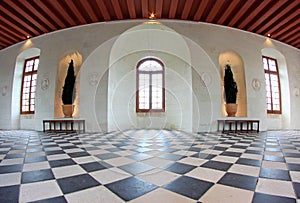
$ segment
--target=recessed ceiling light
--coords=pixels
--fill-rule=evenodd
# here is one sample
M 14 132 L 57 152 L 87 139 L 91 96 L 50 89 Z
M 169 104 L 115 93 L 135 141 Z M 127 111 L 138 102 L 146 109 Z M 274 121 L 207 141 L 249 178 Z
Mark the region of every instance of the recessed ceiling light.
M 271 37 L 271 34 L 269 33 L 266 35 L 269 37 Z

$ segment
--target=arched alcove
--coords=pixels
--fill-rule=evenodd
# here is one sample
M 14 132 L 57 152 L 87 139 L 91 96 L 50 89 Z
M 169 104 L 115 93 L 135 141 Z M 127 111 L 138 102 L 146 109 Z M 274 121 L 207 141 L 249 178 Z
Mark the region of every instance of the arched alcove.
M 282 114 L 268 114 L 267 119 L 268 130 L 269 129 L 287 129 L 290 127 L 291 113 L 290 100 L 291 98 L 289 84 L 289 80 L 287 71 L 287 67 L 286 60 L 283 54 L 281 53 L 277 50 L 273 48 L 264 48 L 261 50 L 262 56 L 264 56 L 269 57 L 275 59 L 276 59 L 278 67 L 280 84 L 282 110 Z
M 54 117 L 56 118 L 60 118 L 64 117 L 64 115 L 62 111 L 62 104 L 63 106 L 62 99 L 62 92 L 64 84 L 64 82 L 67 72 L 68 67 L 71 60 L 73 60 L 74 64 L 74 70 L 76 78 L 75 89 L 76 90 L 74 103 L 74 110 L 73 117 L 79 117 L 79 113 L 80 105 L 79 107 L 80 84 L 80 80 L 79 76 L 80 70 L 82 63 L 82 55 L 78 52 L 72 52 L 74 53 L 67 54 L 60 59 L 58 63 L 55 89 L 54 108 Z
M 22 80 L 23 71 L 24 67 L 24 63 L 26 59 L 35 57 L 40 55 L 41 52 L 39 48 L 29 48 L 23 51 L 17 56 L 15 65 L 13 81 L 12 94 L 11 116 L 11 125 L 12 129 L 20 129 L 18 128 L 27 129 L 34 129 L 34 121 L 33 123 L 34 116 L 33 114 L 20 116 L 20 107 Z
M 227 114 L 225 109 L 224 90 L 224 75 L 225 65 L 228 64 L 230 65 L 233 73 L 234 78 L 237 84 L 238 90 L 237 99 L 238 109 L 236 115 L 238 117 L 247 117 L 247 95 L 245 77 L 244 64 L 242 59 L 240 55 L 233 51 L 229 50 L 223 52 L 219 55 L 220 75 L 222 83 L 222 114 L 223 116 L 227 116 Z
M 108 83 L 108 131 L 117 130 L 124 130 L 130 128 L 156 128 L 160 129 L 164 128 L 185 130 L 191 132 L 192 130 L 192 86 L 191 61 L 189 49 L 183 37 L 173 30 L 157 22 L 150 21 L 134 27 L 126 31 L 118 37 L 113 46 L 110 53 Z M 136 113 L 136 71 L 137 63 L 144 58 L 155 58 L 161 61 L 165 67 L 165 80 L 166 108 L 165 112 L 155 113 Z

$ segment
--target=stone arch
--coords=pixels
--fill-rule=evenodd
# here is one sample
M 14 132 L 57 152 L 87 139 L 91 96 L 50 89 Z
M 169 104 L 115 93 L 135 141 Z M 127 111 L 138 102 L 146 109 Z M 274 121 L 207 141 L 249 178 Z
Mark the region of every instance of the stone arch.
M 41 51 L 39 48 L 30 48 L 23 51 L 17 56 L 15 65 L 13 81 L 12 95 L 11 116 L 11 125 L 12 129 L 20 129 L 18 128 L 27 129 L 34 129 L 34 122 L 32 122 L 34 115 L 28 115 L 28 118 L 24 119 L 21 118 L 20 113 L 20 106 L 22 79 L 24 64 L 25 60 L 29 58 L 35 57 L 40 55 Z M 24 125 L 21 124 L 24 123 Z

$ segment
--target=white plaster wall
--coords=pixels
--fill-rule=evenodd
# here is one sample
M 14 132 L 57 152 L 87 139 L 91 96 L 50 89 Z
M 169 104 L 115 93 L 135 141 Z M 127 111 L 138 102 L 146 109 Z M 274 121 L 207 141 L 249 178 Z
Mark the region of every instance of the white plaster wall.
M 72 28 L 43 35 L 7 48 L 0 51 L 0 107 L 0 129 L 14 129 L 18 127 L 17 125 L 12 123 L 12 93 L 14 70 L 17 57 L 21 52 L 29 48 L 36 47 L 41 50 L 38 83 L 39 87 L 37 91 L 36 112 L 34 119 L 34 129 L 38 130 L 42 130 L 42 120 L 48 118 L 54 118 L 54 97 L 56 74 L 57 66 L 60 58 L 69 53 L 78 52 L 82 54 L 83 62 L 81 73 L 85 76 L 80 78 L 80 117 L 87 119 L 87 129 L 93 131 L 98 131 L 101 127 L 96 123 L 100 116 L 95 114 L 91 115 L 87 112 L 96 112 L 89 108 L 84 110 L 81 107 L 91 106 L 90 100 L 94 97 L 95 90 L 100 95 L 105 96 L 105 89 L 99 92 L 97 87 L 89 84 L 90 75 L 95 71 L 100 75 L 97 75 L 103 86 L 105 80 L 100 79 L 105 73 L 109 64 L 110 51 L 113 43 L 107 43 L 134 26 L 141 24 L 143 21 L 135 20 L 137 21 L 122 21 L 107 23 L 101 23 Z M 220 83 L 219 76 L 215 76 L 215 67 L 218 67 L 218 57 L 220 53 L 229 49 L 235 51 L 243 58 L 245 70 L 247 95 L 247 116 L 261 119 L 261 130 L 268 130 L 268 122 L 265 103 L 264 78 L 263 68 L 261 58 L 261 49 L 269 47 L 278 50 L 285 58 L 288 76 L 287 76 L 290 104 L 290 126 L 284 125 L 280 120 L 281 128 L 300 129 L 300 97 L 295 95 L 294 91 L 300 88 L 300 51 L 290 46 L 278 42 L 274 40 L 268 40 L 264 37 L 247 32 L 211 24 L 180 21 L 165 20 L 161 22 L 183 36 L 187 42 L 188 40 L 200 49 L 194 49 L 189 47 L 191 53 L 192 67 L 200 67 L 198 72 L 201 76 L 202 67 L 207 71 L 211 71 L 212 83 L 211 91 L 208 91 L 212 102 L 212 109 L 211 124 L 215 124 L 215 120 L 220 114 L 220 92 L 218 89 L 214 90 L 214 83 Z M 47 76 L 50 81 L 50 87 L 46 90 L 41 90 L 40 86 L 41 80 Z M 251 86 L 253 79 L 258 79 L 262 85 L 259 90 L 254 90 Z M 204 62 L 197 59 L 198 56 L 205 60 L 209 59 L 209 62 Z M 202 49 L 207 58 L 197 51 Z M 96 103 L 101 103 L 101 99 L 96 97 Z M 104 123 L 100 125 L 106 126 L 104 119 L 100 119 Z M 93 55 L 97 51 L 102 55 Z M 105 109 L 101 104 L 102 108 L 99 113 Z M 102 49 L 104 44 L 107 49 Z M 97 50 L 101 46 L 101 51 Z
M 192 91 L 190 59 L 190 55 L 189 50 L 185 41 L 182 37 L 172 30 L 165 26 L 159 23 L 151 22 L 134 27 L 123 33 L 116 41 L 111 51 L 110 57 L 110 61 L 108 95 L 108 131 L 117 130 L 124 130 L 130 128 L 145 128 L 149 129 L 154 128 L 159 128 L 178 129 L 192 132 Z M 135 110 L 136 105 L 135 101 L 136 95 L 136 67 L 139 61 L 145 58 L 150 58 L 152 57 L 157 58 L 164 64 L 165 72 L 165 112 L 159 113 L 136 113 Z

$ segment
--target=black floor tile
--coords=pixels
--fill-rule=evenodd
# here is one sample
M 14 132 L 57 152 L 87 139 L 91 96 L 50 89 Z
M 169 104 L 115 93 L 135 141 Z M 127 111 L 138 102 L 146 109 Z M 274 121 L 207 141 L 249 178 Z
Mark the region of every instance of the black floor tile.
M 288 163 L 287 165 L 289 170 L 294 171 L 300 171 L 300 164 Z
M 170 165 L 169 165 L 163 168 L 165 169 L 172 172 L 179 174 L 185 174 L 192 170 L 196 168 L 196 166 L 186 164 L 182 163 L 174 163 Z
M 232 165 L 231 163 L 226 163 L 224 162 L 214 161 L 211 160 L 207 162 L 200 166 L 202 167 L 214 169 L 223 171 L 227 171 Z
M 102 170 L 107 168 L 98 162 L 94 162 L 90 163 L 87 163 L 79 165 L 86 170 L 88 172 L 90 172 Z
M 196 179 L 191 177 L 183 176 L 182 176 L 162 187 L 164 188 L 174 192 L 185 196 L 191 198 L 195 200 L 198 200 L 210 187 L 214 185 L 214 183 L 209 182 L 201 180 Z
M 25 153 L 20 153 L 22 154 L 7 154 L 5 157 L 5 159 L 9 159 L 20 158 L 24 158 L 25 157 Z
M 272 195 L 260 193 L 254 193 L 254 197 L 253 198 L 252 203 L 296 203 L 296 200 L 292 198 L 286 197 L 284 197 Z
M 238 188 L 243 189 L 254 191 L 255 189 L 258 178 L 256 177 L 249 176 L 237 174 L 231 173 L 226 173 L 218 182 L 218 184 L 221 184 Z
M 95 156 L 103 160 L 115 158 L 120 157 L 119 155 L 111 153 L 108 153 L 104 154 L 97 155 Z
M 0 202 L 7 203 L 17 203 L 19 200 L 19 193 L 20 185 L 16 185 L 12 186 L 0 187 Z
M 51 167 L 52 168 L 59 167 L 63 166 L 76 165 L 76 161 L 75 163 L 72 159 L 64 159 L 60 160 L 57 160 L 49 161 L 49 163 Z
M 224 152 L 219 155 L 226 156 L 239 157 L 240 157 L 242 153 L 227 151 Z
M 239 164 L 253 166 L 261 166 L 262 163 L 261 160 L 252 159 L 244 158 L 239 158 L 236 163 Z
M 49 156 L 50 155 L 63 154 L 64 154 L 66 153 L 62 150 L 54 150 L 52 151 L 45 151 L 45 154 Z
M 107 188 L 116 194 L 121 198 L 126 201 L 129 201 L 147 193 L 157 188 L 158 187 L 150 183 L 144 181 L 136 177 L 131 177 L 122 180 L 105 185 Z
M 285 157 L 290 157 L 299 158 L 300 156 L 300 152 L 298 153 L 284 153 Z
M 21 172 L 23 167 L 23 165 L 22 164 L 18 164 L 16 165 L 6 165 L 0 166 L 0 174 L 8 173 Z
M 291 180 L 290 175 L 288 170 L 284 170 L 269 168 L 261 168 L 260 173 L 260 177 L 265 178 L 273 179 L 282 180 L 290 181 Z
M 294 189 L 297 199 L 300 199 L 300 183 L 298 183 L 294 182 L 293 185 Z
M 246 150 L 245 153 L 256 154 L 258 154 L 262 155 L 263 153 L 263 151 L 255 150 Z
M 55 179 L 54 175 L 53 174 L 51 169 L 47 169 L 43 170 L 40 170 L 24 172 L 22 174 L 21 183 L 30 183 L 35 182 L 48 180 Z
M 63 193 L 66 194 L 81 190 L 94 187 L 100 185 L 100 183 L 98 182 L 89 175 L 87 174 L 82 174 L 84 175 L 73 176 L 65 178 L 59 179 L 57 179 L 57 181 Z
M 69 156 L 73 158 L 81 157 L 86 156 L 90 156 L 90 154 L 86 152 L 75 152 L 73 153 L 68 153 Z
M 121 168 L 123 170 L 127 171 L 129 173 L 135 175 L 139 175 L 137 174 L 143 173 L 150 170 L 154 169 L 156 167 L 150 166 L 150 165 L 139 162 L 136 162 L 132 163 L 118 167 Z
M 57 197 L 46 199 L 41 200 L 32 202 L 30 203 L 67 203 L 66 198 L 65 200 L 64 196 L 61 196 Z
M 285 159 L 283 157 L 270 155 L 264 155 L 263 160 L 271 161 L 278 162 L 285 162 Z
M 26 157 L 24 161 L 25 163 L 29 163 L 40 162 L 47 161 L 47 160 L 46 156 L 29 156 L 31 157 Z

